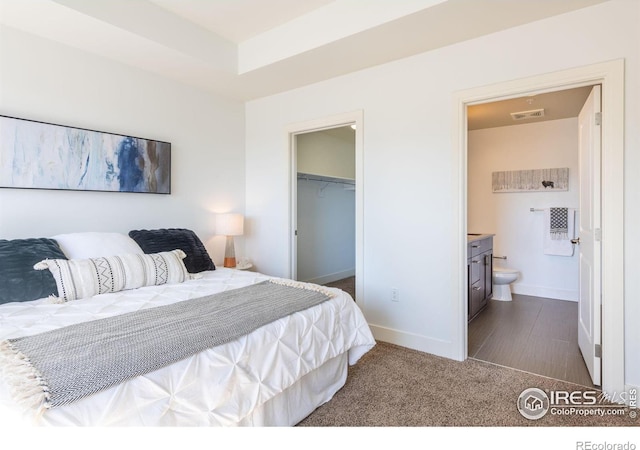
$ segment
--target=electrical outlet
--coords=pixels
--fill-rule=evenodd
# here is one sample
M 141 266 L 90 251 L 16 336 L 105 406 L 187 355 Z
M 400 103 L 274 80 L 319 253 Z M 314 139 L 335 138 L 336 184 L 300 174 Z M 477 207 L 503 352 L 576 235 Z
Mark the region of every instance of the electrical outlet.
M 396 288 L 391 288 L 391 301 L 394 302 L 399 302 L 399 290 Z

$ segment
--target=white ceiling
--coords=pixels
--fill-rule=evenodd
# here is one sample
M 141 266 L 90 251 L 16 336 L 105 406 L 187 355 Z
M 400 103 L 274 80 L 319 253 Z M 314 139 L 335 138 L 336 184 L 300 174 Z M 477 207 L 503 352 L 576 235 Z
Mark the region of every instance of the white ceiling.
M 273 94 L 537 20 L 606 1 L 601 0 L 325 0 L 0 0 L 0 24 L 20 30 L 151 72 L 225 96 L 245 100 Z
M 488 103 L 469 106 L 467 109 L 468 129 L 473 130 L 523 124 L 578 117 L 581 110 L 593 86 L 575 88 Z M 537 118 L 529 118 L 515 121 L 510 114 L 524 111 L 544 109 L 544 116 Z
M 316 9 L 333 2 L 333 0 L 176 0 L 148 0 L 151 2 L 224 38 L 237 44 L 264 32 L 284 24 Z

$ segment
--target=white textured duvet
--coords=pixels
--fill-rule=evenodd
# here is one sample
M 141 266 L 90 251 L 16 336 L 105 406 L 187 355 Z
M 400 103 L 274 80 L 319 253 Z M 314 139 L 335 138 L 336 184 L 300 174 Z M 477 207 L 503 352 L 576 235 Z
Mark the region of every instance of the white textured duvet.
M 33 420 L 37 424 L 68 425 L 117 425 L 121 426 L 162 425 L 203 426 L 211 425 L 292 424 L 301 419 L 296 411 L 279 411 L 277 407 L 265 408 L 265 404 L 279 405 L 277 397 L 284 392 L 295 393 L 300 380 L 323 365 L 326 373 L 339 372 L 340 355 L 347 355 L 349 364 L 353 364 L 376 343 L 360 310 L 348 294 L 336 289 L 336 297 L 317 306 L 266 325 L 247 336 L 198 354 L 167 367 L 136 378 L 68 405 L 46 411 L 42 416 L 36 417 L 17 408 L 4 380 L 0 378 L 0 412 Z M 53 305 L 45 299 L 29 302 L 0 305 L 0 340 L 34 334 L 81 322 L 195 298 L 264 281 L 270 277 L 255 273 L 221 268 L 204 274 L 203 278 L 178 284 L 147 287 Z M 320 388 L 324 385 L 315 373 L 305 377 Z M 335 380 L 329 379 L 327 383 L 337 389 L 345 380 L 338 375 Z M 333 393 L 319 393 L 318 398 L 325 402 Z M 254 415 L 261 417 L 257 424 Z

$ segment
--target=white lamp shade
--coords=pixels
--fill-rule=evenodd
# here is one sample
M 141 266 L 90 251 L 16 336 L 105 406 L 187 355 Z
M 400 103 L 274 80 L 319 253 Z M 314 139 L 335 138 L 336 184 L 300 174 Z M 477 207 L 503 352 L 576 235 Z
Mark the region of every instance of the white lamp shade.
M 229 213 L 227 214 L 220 214 L 216 216 L 216 234 L 220 235 L 233 236 L 243 235 L 243 222 L 244 222 L 242 214 Z

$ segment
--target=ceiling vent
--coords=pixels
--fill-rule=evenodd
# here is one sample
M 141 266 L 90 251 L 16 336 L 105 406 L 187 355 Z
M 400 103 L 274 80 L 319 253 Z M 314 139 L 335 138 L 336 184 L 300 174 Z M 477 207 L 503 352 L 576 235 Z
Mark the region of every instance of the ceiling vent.
M 538 109 L 536 110 L 532 110 L 519 112 L 509 113 L 512 117 L 512 119 L 518 121 L 516 120 L 532 119 L 544 117 L 544 109 Z

